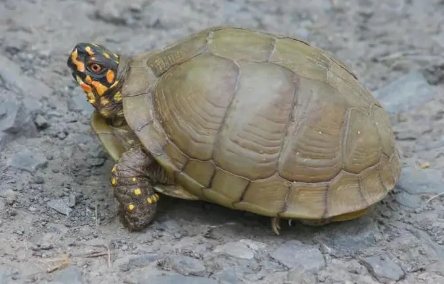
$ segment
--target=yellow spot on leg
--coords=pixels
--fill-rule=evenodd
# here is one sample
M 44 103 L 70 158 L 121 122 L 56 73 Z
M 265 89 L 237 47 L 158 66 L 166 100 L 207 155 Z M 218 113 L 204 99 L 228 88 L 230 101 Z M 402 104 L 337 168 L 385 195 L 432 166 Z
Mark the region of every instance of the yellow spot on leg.
M 115 173 L 113 172 L 116 172 L 116 169 L 117 165 L 114 165 L 111 171 L 111 172 Z
M 135 207 L 133 204 L 129 204 L 128 207 L 128 209 L 132 211 L 133 209 L 134 211 Z
M 154 202 L 151 198 L 152 197 L 148 197 L 147 200 L 148 203 L 151 204 Z
M 119 92 L 117 92 L 114 96 L 114 100 L 117 101 L 121 101 L 122 99 L 122 94 Z
M 136 189 L 134 192 L 135 195 L 141 195 L 142 193 L 140 189 Z
M 131 180 L 134 182 L 137 182 L 137 178 L 133 177 Z
M 117 179 L 116 178 L 112 178 L 111 181 L 111 183 L 114 187 L 117 183 Z

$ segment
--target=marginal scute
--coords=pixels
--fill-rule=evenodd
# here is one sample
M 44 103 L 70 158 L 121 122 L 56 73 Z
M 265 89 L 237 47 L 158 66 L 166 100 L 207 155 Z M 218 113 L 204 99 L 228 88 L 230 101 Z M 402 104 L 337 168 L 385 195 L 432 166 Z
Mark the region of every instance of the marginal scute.
M 282 67 L 269 63 L 240 62 L 240 76 L 237 91 L 233 102 L 228 111 L 224 125 L 218 137 L 213 156 L 214 161 L 221 167 L 234 174 L 251 179 L 267 178 L 275 173 L 281 148 L 294 103 L 297 83 L 293 73 Z
M 215 170 L 214 164 L 210 161 L 209 161 L 190 160 L 186 165 L 184 172 L 185 173 L 196 180 L 199 183 L 205 187 L 209 187 L 210 185 L 211 180 L 214 174 Z
M 202 192 L 203 186 L 186 174 L 182 172 L 175 172 L 175 179 L 177 183 L 188 191 L 192 194 L 198 197 L 203 200 L 207 200 L 206 199 Z
M 327 194 L 327 208 L 326 213 L 324 217 L 327 218 L 350 212 L 357 211 L 365 208 L 369 205 L 362 196 L 361 191 L 359 177 L 360 176 L 344 172 L 341 172 L 330 184 Z
M 278 215 L 284 218 L 292 218 L 315 219 L 319 219 L 323 217 L 325 210 L 326 198 L 326 194 L 328 187 L 328 183 L 302 184 L 304 183 L 292 183 L 288 196 L 286 203 L 286 210 Z
M 274 37 L 261 33 L 253 33 L 244 29 L 230 28 L 219 30 L 220 31 L 215 31 L 212 40 L 212 42 L 209 46 L 209 50 L 216 55 L 238 61 L 238 60 L 261 61 L 267 61 L 269 55 L 273 49 L 273 45 Z
M 322 82 L 327 82 L 327 72 L 330 66 L 331 62 L 324 54 L 300 41 L 287 38 L 282 39 L 276 39 L 275 48 L 270 57 L 269 61 L 292 70 L 300 76 L 306 78 L 318 80 Z
M 349 112 L 343 138 L 343 146 L 342 151 L 344 166 L 344 170 L 353 173 L 357 174 L 369 167 L 378 163 L 381 154 L 380 149 L 380 143 L 378 131 L 372 118 L 366 114 L 356 109 L 351 109 Z
M 252 211 L 267 216 L 277 216 L 283 209 L 285 204 L 285 200 L 289 190 L 290 184 L 291 183 L 276 175 L 269 178 L 261 180 L 252 181 L 246 190 L 242 199 L 240 202 L 234 204 L 234 209 Z
M 359 176 L 361 184 L 362 191 L 361 191 L 364 198 L 368 204 L 373 204 L 380 201 L 380 200 L 387 195 L 387 191 L 384 185 L 381 180 L 380 175 L 380 168 L 378 164 L 374 166 L 369 168 L 363 171 Z
M 180 42 L 170 46 L 164 49 L 153 56 L 147 61 L 147 65 L 152 69 L 156 76 L 160 76 L 174 65 L 180 64 L 205 51 L 207 42 L 207 38 L 210 32 L 206 31 L 202 31 L 202 32 L 192 35 L 185 39 Z
M 218 131 L 221 127 L 228 108 L 234 94 L 237 80 L 238 72 L 236 65 L 232 61 L 207 54 L 203 54 L 172 68 L 161 77 L 153 91 L 154 103 L 158 118 L 170 140 L 177 145 L 180 150 L 193 159 L 207 160 L 211 158 Z
M 381 180 L 385 187 L 387 191 L 390 191 L 395 185 L 396 180 L 395 179 L 396 176 L 393 174 L 389 158 L 384 155 L 382 155 L 380 165 L 380 176 Z
M 395 138 L 392 130 L 391 123 L 389 117 L 384 109 L 373 104 L 372 109 L 372 117 L 375 124 L 378 130 L 379 135 L 381 143 L 382 150 L 385 155 L 389 157 L 394 153 L 395 149 Z
M 342 100 L 337 100 L 334 98 L 329 98 L 329 89 L 327 84 L 318 83 L 301 79 L 300 84 L 301 88 L 297 98 L 302 101 L 307 101 L 306 96 L 311 96 L 311 100 L 308 105 L 310 107 L 304 111 L 308 114 L 300 121 L 298 121 L 298 126 L 289 134 L 288 141 L 283 148 L 280 157 L 280 161 L 278 169 L 281 176 L 291 181 L 304 182 L 323 182 L 328 181 L 337 175 L 342 168 L 341 141 L 342 130 L 343 124 L 347 110 Z M 298 105 L 296 111 L 302 111 Z
M 367 109 L 371 104 L 377 103 L 376 99 L 372 95 L 369 91 L 362 86 L 349 72 L 339 65 L 336 62 L 332 61 L 327 76 L 328 83 L 338 90 L 341 95 L 346 99 L 350 107 L 359 107 Z
M 216 201 L 218 203 L 222 205 L 230 208 L 234 208 L 232 204 L 239 201 L 247 188 L 250 182 L 246 179 L 232 174 L 224 170 L 217 168 L 214 176 L 211 183 L 211 188 L 207 188 L 203 190 L 204 195 L 210 200 Z
M 400 159 L 396 150 L 395 150 L 391 157 L 390 158 L 389 162 L 390 168 L 391 173 L 393 174 L 393 178 L 394 178 L 396 182 L 400 177 L 402 169 L 402 163 Z M 390 191 L 394 188 L 392 188 L 388 190 Z

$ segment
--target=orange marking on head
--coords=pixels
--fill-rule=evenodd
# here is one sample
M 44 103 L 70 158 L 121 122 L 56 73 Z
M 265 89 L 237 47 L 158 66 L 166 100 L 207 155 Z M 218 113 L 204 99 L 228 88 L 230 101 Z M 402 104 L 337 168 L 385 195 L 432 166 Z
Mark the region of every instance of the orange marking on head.
M 102 96 L 108 89 L 108 88 L 100 83 L 101 82 L 96 81 L 92 81 L 91 85 L 92 84 L 93 85 L 97 92 L 99 96 Z
M 110 59 L 110 55 L 104 52 L 103 55 L 108 59 Z
M 87 96 L 89 103 L 94 104 L 96 102 L 95 99 L 94 94 L 92 92 L 88 92 L 87 95 Z
M 94 53 L 90 47 L 88 45 L 86 48 L 85 46 L 85 51 L 90 55 L 94 55 Z
M 91 86 L 88 85 L 84 83 L 81 83 L 80 86 L 85 92 L 91 92 L 92 89 Z
M 92 80 L 90 76 L 88 74 L 85 79 L 86 83 L 91 84 L 92 82 Z
M 114 80 L 115 79 L 115 75 L 113 71 L 112 70 L 108 70 L 106 76 L 106 78 L 108 82 L 109 83 L 111 84 Z
M 85 64 L 82 62 L 78 61 L 77 57 L 78 55 L 77 49 L 76 49 L 72 52 L 71 57 L 72 62 L 76 65 L 78 71 L 80 72 L 84 72 L 85 70 Z

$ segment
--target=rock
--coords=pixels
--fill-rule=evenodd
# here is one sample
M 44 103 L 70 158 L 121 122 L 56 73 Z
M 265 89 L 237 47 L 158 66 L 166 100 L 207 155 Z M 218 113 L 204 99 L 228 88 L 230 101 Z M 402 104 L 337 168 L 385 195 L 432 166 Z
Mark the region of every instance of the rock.
M 40 109 L 41 106 L 38 102 L 41 98 L 50 96 L 53 90 L 41 81 L 27 76 L 22 72 L 20 67 L 12 61 L 7 58 L 7 57 L 0 55 L 0 66 L 8 66 L 8 68 L 0 68 L 0 81 L 4 81 L 3 82 L 7 89 L 15 92 L 21 94 L 30 103 L 25 105 L 30 106 L 34 105 L 37 109 L 29 109 L 32 111 Z M 33 102 L 37 101 L 37 104 Z
M 298 267 L 289 271 L 287 275 L 287 280 L 291 283 L 306 284 L 310 284 L 317 283 L 317 279 L 316 275 L 312 272 L 305 271 Z
M 0 101 L 0 149 L 13 139 L 20 136 L 28 137 L 29 138 L 37 136 L 37 130 L 27 109 L 23 105 L 17 98 L 13 99 L 14 95 L 10 92 L 8 92 L 7 96 L 11 96 L 13 97 L 10 99 Z
M 381 234 L 375 222 L 367 215 L 357 219 L 342 223 L 338 223 L 331 227 L 326 227 L 324 232 L 319 236 L 315 237 L 318 242 L 320 242 L 328 252 L 336 257 L 346 257 L 353 256 L 357 253 L 375 244 L 381 238 Z
M 407 111 L 415 107 L 428 101 L 437 94 L 434 89 L 427 81 L 422 73 L 418 71 L 419 72 L 414 72 L 402 77 L 388 85 L 374 92 L 373 93 L 374 97 L 379 100 L 386 110 L 390 113 L 399 113 Z
M 69 206 L 69 203 L 67 202 L 63 199 L 53 199 L 55 200 L 50 200 L 47 204 L 49 207 L 64 215 L 69 216 L 72 210 Z
M 235 269 L 231 267 L 232 268 L 226 268 L 214 274 L 213 277 L 214 279 L 218 280 L 219 284 L 241 284 L 245 282 L 243 281 L 237 277 Z
M 303 244 L 299 241 L 293 240 L 295 241 L 289 241 L 283 244 L 276 249 L 271 255 L 272 258 L 277 261 L 291 269 L 294 268 L 300 268 L 305 271 L 319 270 L 325 266 L 325 260 L 321 252 L 316 246 Z
M 219 253 L 242 259 L 253 259 L 254 257 L 254 252 L 250 249 L 248 247 L 245 243 L 239 242 L 232 242 L 219 246 L 214 249 L 214 252 Z
M 416 195 L 427 194 L 438 194 L 444 192 L 444 179 L 440 171 L 433 169 L 416 169 L 413 167 L 406 167 L 402 169 L 401 177 L 397 185 L 398 188 L 410 194 Z
M 369 257 L 361 259 L 363 265 L 368 269 L 371 274 L 375 277 L 382 283 L 388 283 L 392 281 L 397 281 L 404 277 L 404 271 L 392 260 L 388 257 L 384 256 L 380 257 L 381 256 L 372 256 L 374 257 Z
M 44 129 L 48 127 L 49 125 L 48 121 L 41 115 L 37 115 L 34 121 L 34 122 L 39 129 Z
M 145 267 L 150 264 L 157 260 L 161 259 L 161 256 L 157 254 L 147 253 L 148 254 L 138 255 L 132 255 L 126 256 L 115 261 L 114 265 L 118 267 L 122 271 L 128 271 L 135 268 L 140 268 Z
M 188 276 L 190 275 L 195 276 L 202 276 L 206 273 L 206 269 L 204 265 L 200 260 L 186 256 L 175 256 L 172 261 L 172 268 L 177 272 L 183 275 Z
M 12 283 L 11 278 L 11 273 L 9 271 L 2 269 L 0 271 L 0 283 L 3 284 L 7 284 Z
M 26 149 L 13 155 L 9 162 L 9 166 L 13 167 L 33 173 L 42 168 L 46 167 L 47 163 L 46 157 L 42 154 L 38 152 Z
M 424 203 L 420 196 L 417 195 L 413 195 L 406 192 L 401 191 L 395 195 L 395 198 L 398 203 L 404 206 L 412 208 L 416 208 L 420 207 L 425 204 Z
M 149 275 L 145 276 L 143 280 L 138 282 L 138 283 L 155 284 L 221 284 L 216 281 L 217 280 L 201 277 L 184 276 L 179 274 L 169 274 L 167 275 Z
M 247 239 L 241 239 L 240 242 L 245 244 L 249 248 L 254 251 L 257 251 L 262 250 L 266 248 L 266 244 L 259 242 Z
M 95 11 L 95 16 L 100 19 L 106 22 L 118 25 L 130 25 L 136 22 L 139 17 L 137 16 L 141 11 L 143 7 L 143 1 L 138 0 L 136 1 L 127 2 L 123 1 L 113 1 L 101 2 L 97 2 L 97 7 Z
M 81 271 L 74 267 L 69 267 L 67 268 L 59 271 L 54 278 L 54 280 L 60 283 L 67 284 L 81 284 L 85 283 L 83 279 L 83 276 Z

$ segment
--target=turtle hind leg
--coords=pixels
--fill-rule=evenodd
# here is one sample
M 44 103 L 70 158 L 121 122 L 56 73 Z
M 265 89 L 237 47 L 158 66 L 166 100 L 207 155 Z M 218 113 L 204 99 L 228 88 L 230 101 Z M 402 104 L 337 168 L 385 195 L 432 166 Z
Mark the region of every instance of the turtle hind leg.
M 139 147 L 135 147 L 123 153 L 112 169 L 111 176 L 111 183 L 113 187 L 113 193 L 119 204 L 119 211 L 120 219 L 124 226 L 131 231 L 138 231 L 143 229 L 153 220 L 157 210 L 157 203 L 159 197 L 154 191 L 149 179 L 145 174 L 154 161 L 153 157 L 148 155 Z

